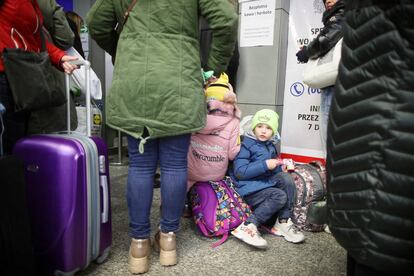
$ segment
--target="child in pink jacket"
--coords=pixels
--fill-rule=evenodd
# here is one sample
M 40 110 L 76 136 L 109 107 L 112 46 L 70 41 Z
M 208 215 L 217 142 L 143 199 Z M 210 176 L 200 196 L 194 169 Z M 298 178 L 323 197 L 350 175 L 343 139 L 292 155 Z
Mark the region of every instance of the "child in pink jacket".
M 204 181 L 217 181 L 223 179 L 227 171 L 229 160 L 233 160 L 240 150 L 239 127 L 241 113 L 236 104 L 236 96 L 226 74 L 224 72 L 216 81 L 210 84 L 205 91 L 208 111 L 206 125 L 203 129 L 193 134 L 191 138 L 190 146 L 188 156 L 188 177 L 187 188 L 190 189 L 195 182 Z

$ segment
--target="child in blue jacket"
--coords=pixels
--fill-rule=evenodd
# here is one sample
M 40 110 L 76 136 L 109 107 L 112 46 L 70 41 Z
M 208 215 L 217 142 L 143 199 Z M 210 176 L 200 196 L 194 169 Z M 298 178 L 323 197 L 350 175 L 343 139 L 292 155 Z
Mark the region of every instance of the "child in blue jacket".
M 260 248 L 267 248 L 267 242 L 260 235 L 257 228 L 265 223 L 275 215 L 279 216 L 270 232 L 275 235 L 282 236 L 288 241 L 294 243 L 298 243 L 304 241 L 304 235 L 295 226 L 291 220 L 296 191 L 293 179 L 285 170 L 282 160 L 277 158 L 278 154 L 275 144 L 274 134 L 275 136 L 278 126 L 278 114 L 272 110 L 264 109 L 257 112 L 252 119 L 252 130 L 245 135 L 240 151 L 234 160 L 233 169 L 237 190 L 254 211 L 248 219 L 232 232 L 234 236 L 253 246 Z

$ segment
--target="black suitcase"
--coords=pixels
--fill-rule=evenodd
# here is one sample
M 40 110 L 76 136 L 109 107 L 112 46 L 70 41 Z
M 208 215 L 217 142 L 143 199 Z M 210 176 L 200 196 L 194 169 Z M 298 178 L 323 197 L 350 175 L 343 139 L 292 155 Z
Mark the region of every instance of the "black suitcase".
M 24 171 L 23 162 L 15 156 L 4 156 L 0 158 L 0 256 L 0 275 L 35 275 L 34 253 L 33 248 L 28 214 L 24 176 Z

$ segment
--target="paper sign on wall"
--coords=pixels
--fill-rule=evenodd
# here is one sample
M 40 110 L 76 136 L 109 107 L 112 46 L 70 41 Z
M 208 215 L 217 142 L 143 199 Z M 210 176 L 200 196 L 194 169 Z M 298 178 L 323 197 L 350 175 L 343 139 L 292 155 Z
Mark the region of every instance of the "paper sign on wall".
M 241 2 L 240 27 L 240 47 L 267 46 L 273 46 L 275 12 L 275 0 L 254 0 L 252 1 L 245 1 Z

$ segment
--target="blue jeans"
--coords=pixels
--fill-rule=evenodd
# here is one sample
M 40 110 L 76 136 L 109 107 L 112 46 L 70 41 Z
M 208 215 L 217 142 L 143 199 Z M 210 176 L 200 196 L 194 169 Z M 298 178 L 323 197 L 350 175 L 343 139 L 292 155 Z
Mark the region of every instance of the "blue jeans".
M 253 214 L 247 219 L 247 222 L 253 223 L 257 226 L 264 224 L 276 215 L 281 219 L 287 219 L 291 217 L 294 205 L 296 194 L 296 190 L 293 178 L 287 172 L 279 172 L 269 180 L 276 184 L 273 187 L 267 188 L 248 195 L 244 197 L 245 200 L 253 210 Z
M 320 136 L 322 148 L 323 152 L 326 157 L 326 149 L 327 131 L 329 115 L 332 99 L 334 91 L 334 86 L 330 86 L 323 89 L 322 90 L 321 96 L 320 117 L 321 117 L 320 122 Z
M 159 161 L 161 172 L 161 195 L 162 205 L 161 231 L 165 233 L 178 231 L 181 215 L 184 205 L 187 187 L 186 183 L 187 179 L 187 155 L 191 134 L 182 135 L 148 140 L 146 141 L 144 153 L 140 154 L 138 150 L 139 140 L 128 135 L 129 169 L 127 183 L 127 200 L 130 222 L 130 236 L 137 239 L 145 239 L 150 237 L 151 226 L 150 225 L 150 212 L 153 196 L 154 179 L 158 163 Z

